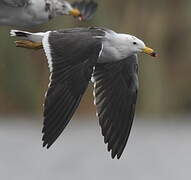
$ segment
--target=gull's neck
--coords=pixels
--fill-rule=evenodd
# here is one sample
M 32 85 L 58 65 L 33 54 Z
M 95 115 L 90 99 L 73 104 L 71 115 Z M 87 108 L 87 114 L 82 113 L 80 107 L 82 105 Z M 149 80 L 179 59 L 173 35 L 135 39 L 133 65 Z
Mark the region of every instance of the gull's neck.
M 99 61 L 101 62 L 118 61 L 119 61 L 128 57 L 132 55 L 133 54 L 130 50 L 128 40 L 128 39 L 132 36 L 128 34 L 124 34 L 112 32 L 106 32 L 105 39 L 104 37 L 103 44 L 103 50 Z

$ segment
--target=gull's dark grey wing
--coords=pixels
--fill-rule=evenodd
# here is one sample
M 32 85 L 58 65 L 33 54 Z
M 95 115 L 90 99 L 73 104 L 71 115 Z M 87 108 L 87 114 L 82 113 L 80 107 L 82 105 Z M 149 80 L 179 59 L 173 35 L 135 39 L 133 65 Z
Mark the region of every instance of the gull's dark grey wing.
M 0 5 L 2 4 L 6 6 L 17 8 L 21 7 L 25 7 L 30 4 L 30 0 L 1 0 Z
M 69 122 L 78 106 L 91 78 L 93 72 L 93 68 L 97 61 L 100 52 L 102 48 L 101 42 L 93 38 L 90 33 L 82 29 L 75 33 L 71 30 L 63 31 L 51 32 L 44 37 L 43 42 L 43 46 L 48 59 L 50 70 L 51 72 L 50 83 L 46 97 L 44 107 L 44 126 L 42 131 L 43 133 L 43 146 L 50 147 L 62 132 Z
M 94 77 L 94 90 L 95 102 L 97 109 L 97 113 L 104 138 L 104 142 L 108 144 L 108 151 L 112 150 L 112 158 L 115 158 L 116 155 L 119 160 L 124 149 L 128 139 L 130 132 L 134 116 L 137 97 L 138 85 L 138 65 L 137 56 L 133 55 L 133 56 L 127 58 L 119 62 L 111 63 L 98 64 L 95 69 L 93 77 Z
M 77 8 L 80 11 L 83 18 L 83 20 L 88 20 L 92 18 L 96 11 L 98 6 L 98 4 L 92 0 L 89 1 L 83 0 L 80 2 L 78 1 L 73 3 L 72 6 L 73 8 Z

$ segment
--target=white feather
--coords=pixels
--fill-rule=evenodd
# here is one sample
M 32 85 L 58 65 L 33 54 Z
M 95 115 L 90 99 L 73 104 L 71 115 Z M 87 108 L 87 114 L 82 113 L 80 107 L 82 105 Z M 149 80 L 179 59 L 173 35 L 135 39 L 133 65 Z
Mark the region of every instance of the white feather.
M 45 33 L 43 38 L 42 42 L 46 56 L 47 56 L 48 64 L 50 72 L 52 72 L 53 69 L 52 62 L 51 50 L 49 42 L 49 35 L 51 31 L 49 31 Z

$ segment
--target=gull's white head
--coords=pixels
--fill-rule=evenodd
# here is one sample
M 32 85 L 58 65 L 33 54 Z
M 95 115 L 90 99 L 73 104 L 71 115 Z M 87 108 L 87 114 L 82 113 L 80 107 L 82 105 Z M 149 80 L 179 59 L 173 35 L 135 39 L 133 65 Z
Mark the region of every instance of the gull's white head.
M 133 54 L 135 54 L 141 52 L 148 54 L 154 57 L 158 56 L 157 55 L 154 51 L 154 50 L 146 46 L 144 42 L 136 37 L 135 36 L 127 35 L 126 37 L 127 39 L 126 44 L 127 42 L 128 50 Z
M 56 2 L 55 0 L 54 9 L 56 13 L 56 15 L 71 15 L 75 17 L 77 17 L 81 16 L 81 12 L 77 9 L 73 8 L 71 4 L 68 2 L 64 0 L 57 0 Z

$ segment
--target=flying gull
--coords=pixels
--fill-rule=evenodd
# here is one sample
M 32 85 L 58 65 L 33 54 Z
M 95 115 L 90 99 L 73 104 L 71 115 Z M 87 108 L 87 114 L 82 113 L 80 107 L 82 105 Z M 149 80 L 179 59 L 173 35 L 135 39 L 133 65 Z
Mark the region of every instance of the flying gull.
M 80 20 L 87 20 L 91 19 L 97 8 L 97 3 L 92 0 L 89 1 L 83 0 L 79 2 L 75 2 L 72 4 L 64 0 L 0 0 L 0 25 L 21 26 L 28 27 L 45 23 L 57 16 L 66 15 L 72 15 L 72 16 L 77 18 Z
M 120 34 L 108 29 L 96 27 L 78 28 L 44 32 L 45 33 L 32 33 L 16 30 L 11 31 L 11 36 L 16 36 L 23 39 L 15 42 L 17 46 L 26 48 L 35 49 L 43 48 L 47 57 L 50 71 L 50 84 L 45 98 L 44 111 L 43 145 L 49 148 L 56 140 L 70 121 L 79 104 L 84 93 L 90 81 L 94 83 L 94 102 L 97 108 L 97 114 L 104 138 L 104 142 L 108 144 L 108 151 L 111 151 L 112 158 L 120 158 L 125 147 L 129 136 L 134 116 L 137 97 L 138 85 L 138 64 L 137 53 L 142 52 L 150 55 L 156 57 L 157 55 L 152 49 L 145 46 L 144 42 L 134 36 L 127 34 Z

